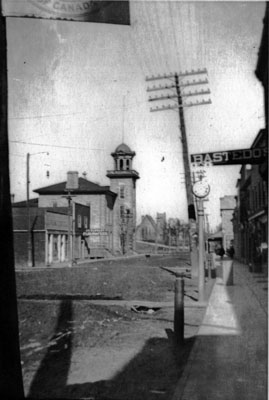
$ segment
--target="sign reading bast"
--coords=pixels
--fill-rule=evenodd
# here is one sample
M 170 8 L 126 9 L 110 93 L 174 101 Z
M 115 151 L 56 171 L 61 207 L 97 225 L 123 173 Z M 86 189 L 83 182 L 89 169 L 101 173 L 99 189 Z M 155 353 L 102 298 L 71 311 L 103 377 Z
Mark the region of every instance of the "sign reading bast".
M 219 165 L 249 164 L 259 164 L 263 162 L 267 158 L 268 154 L 268 147 L 263 147 L 261 148 L 243 149 L 237 150 L 233 150 L 213 152 L 207 153 L 195 154 L 191 154 L 191 162 L 198 166 L 202 166 L 206 164 Z

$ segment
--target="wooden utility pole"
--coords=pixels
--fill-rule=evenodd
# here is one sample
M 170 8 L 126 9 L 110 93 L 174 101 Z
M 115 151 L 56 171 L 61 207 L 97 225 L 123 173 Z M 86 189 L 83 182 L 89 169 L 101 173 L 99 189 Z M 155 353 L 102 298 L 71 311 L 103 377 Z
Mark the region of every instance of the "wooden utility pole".
M 1 55 L 0 72 L 0 222 L 0 235 L 1 239 L 0 244 L 1 257 L 0 280 L 0 318 L 1 322 L 0 327 L 0 397 L 3 399 L 23 399 L 24 395 L 20 356 L 18 318 L 16 291 L 14 256 L 13 248 L 12 215 L 10 196 L 8 137 L 7 110 L 7 54 L 6 31 L 6 22 L 4 17 L 2 17 L 1 2 L 0 3 L 0 51 Z
M 199 235 L 198 233 L 199 239 L 199 273 L 198 286 L 199 302 L 202 303 L 205 301 L 205 281 L 204 260 L 205 251 L 204 244 L 204 209 L 203 200 L 199 199 L 197 203 L 198 207 L 197 214 L 198 212 L 198 219 Z
M 183 158 L 186 192 L 188 208 L 188 216 L 190 227 L 190 247 L 191 253 L 192 275 L 197 275 L 198 273 L 197 245 L 195 240 L 194 235 L 197 230 L 196 221 L 194 200 L 192 192 L 192 183 L 190 165 L 188 146 L 184 114 L 184 108 L 201 105 L 211 104 L 211 100 L 207 98 L 202 100 L 196 100 L 193 102 L 186 102 L 184 99 L 192 96 L 199 99 L 202 96 L 207 96 L 211 93 L 209 89 L 201 89 L 201 86 L 208 84 L 207 73 L 206 68 L 178 73 L 160 75 L 145 78 L 147 82 L 152 82 L 157 80 L 161 80 L 166 83 L 161 84 L 157 86 L 155 85 L 147 88 L 148 92 L 162 91 L 165 94 L 148 97 L 150 102 L 162 101 L 166 103 L 160 107 L 158 106 L 150 109 L 151 112 L 177 109 L 179 113 L 180 128 L 183 153 Z M 196 85 L 200 88 L 194 91 L 185 92 L 184 89 Z M 199 75 L 203 77 L 201 79 L 187 80 L 186 77 Z M 167 101 L 175 100 L 173 104 L 167 102 Z

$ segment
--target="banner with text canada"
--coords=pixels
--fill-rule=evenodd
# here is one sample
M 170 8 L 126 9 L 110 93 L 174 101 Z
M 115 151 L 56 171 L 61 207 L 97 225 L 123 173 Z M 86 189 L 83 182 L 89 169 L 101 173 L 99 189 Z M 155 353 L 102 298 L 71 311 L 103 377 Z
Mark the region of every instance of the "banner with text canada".
M 99 0 L 2 0 L 2 14 L 6 17 L 22 17 L 48 19 L 65 20 L 87 22 L 105 23 L 126 25 L 130 25 L 129 0 L 115 0 L 111 1 Z
M 268 155 L 268 147 L 262 147 L 260 148 L 242 149 L 236 150 L 232 150 L 212 152 L 197 154 L 191 154 L 191 163 L 197 166 L 212 165 L 225 165 L 248 164 L 261 164 L 267 159 Z

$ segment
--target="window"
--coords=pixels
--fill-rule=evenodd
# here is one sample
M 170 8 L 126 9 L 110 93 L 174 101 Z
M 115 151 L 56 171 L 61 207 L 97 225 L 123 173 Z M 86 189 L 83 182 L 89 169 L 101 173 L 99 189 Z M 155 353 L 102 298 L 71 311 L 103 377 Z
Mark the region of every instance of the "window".
M 80 214 L 78 214 L 77 219 L 77 224 L 78 228 L 81 228 L 82 226 L 82 219 Z
M 120 188 L 120 199 L 124 199 L 125 195 L 125 190 L 123 189 L 125 189 L 123 185 L 121 185 Z
M 123 218 L 124 216 L 124 206 L 120 206 L 120 217 Z
M 130 161 L 128 158 L 126 161 L 126 169 L 129 170 L 130 168 Z
M 88 217 L 86 216 L 84 216 L 84 228 L 87 229 L 88 229 Z
M 123 159 L 120 159 L 120 163 L 119 161 L 120 166 L 120 170 L 123 170 Z

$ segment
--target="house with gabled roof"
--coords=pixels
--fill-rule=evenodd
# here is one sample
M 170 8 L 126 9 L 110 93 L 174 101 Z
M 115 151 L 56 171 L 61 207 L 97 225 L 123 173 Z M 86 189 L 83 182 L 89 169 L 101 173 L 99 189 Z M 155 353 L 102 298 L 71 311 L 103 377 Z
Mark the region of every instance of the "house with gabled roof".
M 144 241 L 150 241 L 152 242 L 156 240 L 157 229 L 157 225 L 152 216 L 148 215 L 144 215 L 141 217 L 141 221 L 136 230 L 136 236 L 137 240 Z

